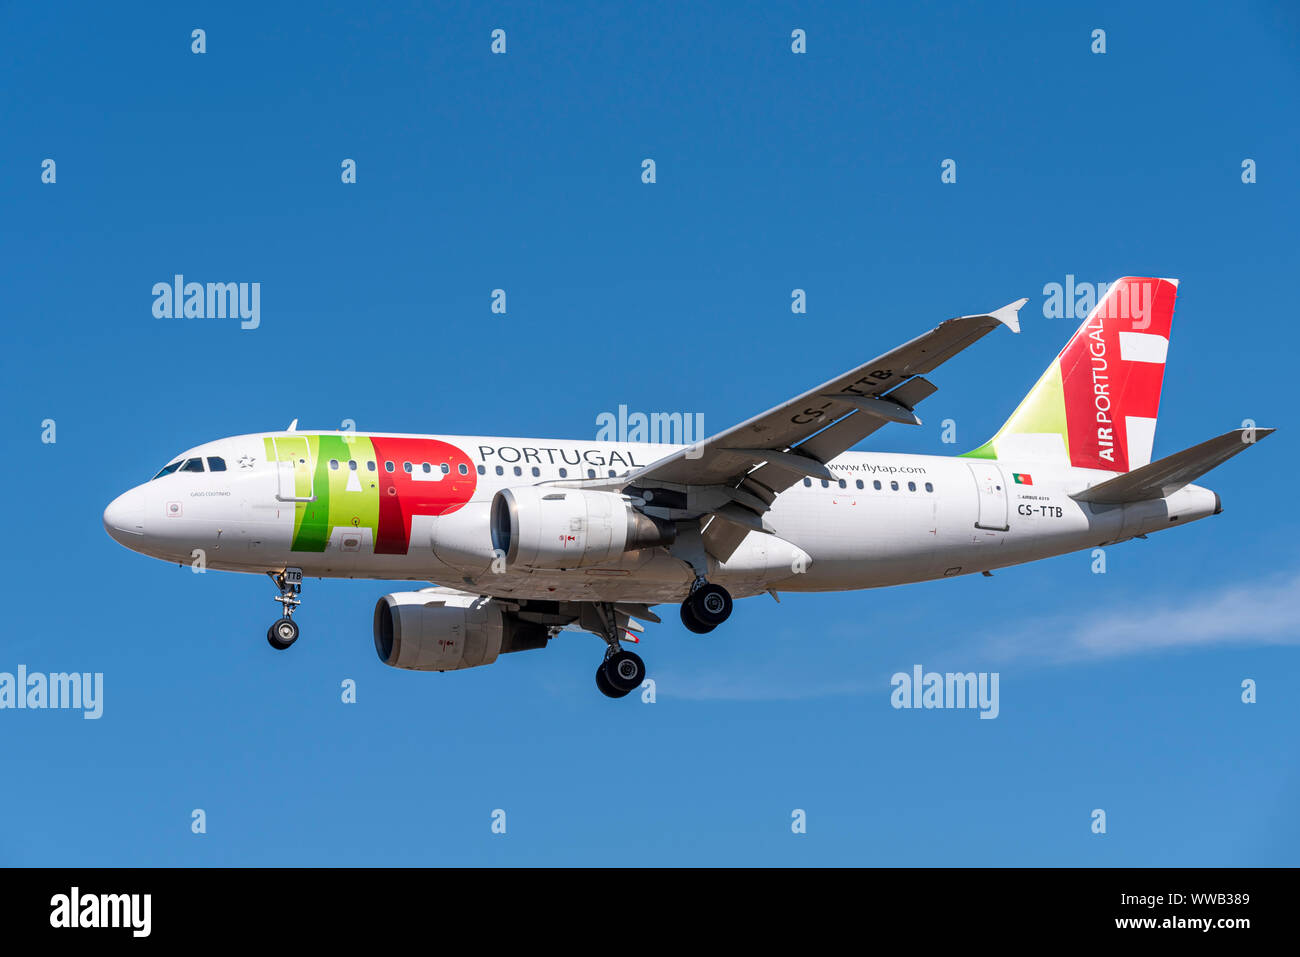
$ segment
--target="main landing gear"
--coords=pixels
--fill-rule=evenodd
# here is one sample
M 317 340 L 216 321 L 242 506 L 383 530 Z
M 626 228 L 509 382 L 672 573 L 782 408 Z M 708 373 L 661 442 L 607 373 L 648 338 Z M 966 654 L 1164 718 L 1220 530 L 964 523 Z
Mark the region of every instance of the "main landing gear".
M 297 568 L 288 568 L 279 573 L 267 572 L 279 589 L 280 595 L 274 599 L 282 604 L 282 617 L 271 625 L 267 633 L 268 643 L 277 650 L 284 650 L 290 647 L 299 637 L 299 628 L 292 618 L 293 613 L 302 600 L 297 596 L 301 593 L 302 581 L 302 571 Z
M 601 692 L 610 698 L 621 698 L 638 688 L 645 679 L 646 670 L 642 659 L 633 652 L 621 649 L 608 653 L 596 672 L 596 684 Z
M 704 578 L 697 578 L 686 600 L 681 603 L 680 612 L 682 621 L 687 629 L 697 634 L 706 634 L 727 620 L 731 613 L 733 605 L 732 599 L 728 591 L 720 585 L 708 583 Z
M 590 626 L 607 644 L 606 655 L 596 671 L 596 685 L 602 693 L 611 698 L 620 698 L 626 696 L 641 685 L 645 678 L 646 668 L 640 656 L 622 648 L 617 614 L 612 603 L 602 602 L 590 607 L 594 620 L 590 620 Z

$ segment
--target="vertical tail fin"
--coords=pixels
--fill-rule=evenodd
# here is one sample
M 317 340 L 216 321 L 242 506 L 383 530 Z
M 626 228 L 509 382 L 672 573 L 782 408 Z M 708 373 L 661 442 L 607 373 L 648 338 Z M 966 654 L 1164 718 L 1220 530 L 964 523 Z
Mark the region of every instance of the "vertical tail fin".
M 1124 277 L 1111 284 L 1068 343 L 994 437 L 967 456 L 1056 462 L 1077 467 L 1126 472 L 1150 462 L 1178 281 L 1173 279 Z

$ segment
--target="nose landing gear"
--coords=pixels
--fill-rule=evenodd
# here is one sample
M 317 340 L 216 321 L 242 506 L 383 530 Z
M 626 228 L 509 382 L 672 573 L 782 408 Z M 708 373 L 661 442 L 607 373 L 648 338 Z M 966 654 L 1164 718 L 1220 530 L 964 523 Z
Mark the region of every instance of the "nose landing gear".
M 297 639 L 299 632 L 298 626 L 291 618 L 283 617 L 274 622 L 268 630 L 267 637 L 268 641 L 272 647 L 278 650 L 284 650 L 291 646 Z
M 731 613 L 733 605 L 732 599 L 728 591 L 719 585 L 709 583 L 703 579 L 697 579 L 690 594 L 680 607 L 681 620 L 687 629 L 697 634 L 706 634 L 727 620 Z
M 282 617 L 271 625 L 267 633 L 268 643 L 277 650 L 284 650 L 290 647 L 299 637 L 299 627 L 292 619 L 292 615 L 302 600 L 297 596 L 301 593 L 302 571 L 297 568 L 286 568 L 282 573 L 267 572 L 268 576 L 275 582 L 280 592 L 279 596 L 274 599 L 282 605 Z

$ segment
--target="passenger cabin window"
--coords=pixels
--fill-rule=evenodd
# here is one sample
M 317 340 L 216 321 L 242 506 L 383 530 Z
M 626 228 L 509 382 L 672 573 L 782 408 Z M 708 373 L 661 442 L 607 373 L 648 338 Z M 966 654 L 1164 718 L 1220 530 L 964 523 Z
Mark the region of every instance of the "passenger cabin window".
M 829 484 L 828 480 L 822 479 L 820 482 L 822 488 L 828 488 Z
M 367 470 L 370 472 L 376 472 L 376 462 L 367 460 Z
M 180 467 L 179 471 L 186 472 L 204 472 L 203 462 L 201 458 L 193 458 L 185 461 Z
M 154 480 L 173 473 L 179 468 L 182 463 L 182 460 L 176 460 L 163 468 L 154 476 Z
M 522 470 L 520 466 L 513 466 L 513 474 L 516 476 L 522 476 Z
M 458 473 L 463 476 L 468 474 L 468 468 L 466 464 L 462 463 L 458 465 Z
M 847 484 L 846 480 L 839 480 L 838 484 L 841 489 L 847 488 Z
M 483 465 L 477 465 L 477 471 L 479 475 L 486 475 L 486 467 Z
M 431 473 L 432 469 L 430 463 L 424 462 L 421 466 L 423 472 L 427 474 Z
M 560 478 L 566 478 L 568 473 L 566 468 L 562 467 L 559 470 L 559 474 Z
M 332 470 L 337 470 L 339 467 L 339 462 L 335 459 L 331 459 L 329 462 L 329 468 Z
M 531 473 L 534 478 L 540 476 L 540 469 L 535 466 L 531 468 Z
M 803 485 L 806 487 L 812 487 L 812 480 L 806 476 L 803 480 Z
M 221 472 L 226 471 L 226 464 L 223 458 L 214 456 L 208 457 L 207 461 L 208 471 L 213 472 Z
M 926 482 L 924 487 L 927 492 L 932 492 L 934 491 L 932 483 Z
M 876 490 L 882 490 L 882 485 L 880 480 L 875 480 L 873 483 L 873 488 Z
M 413 472 L 413 467 L 411 462 L 408 461 L 403 463 L 403 468 L 405 472 L 409 474 Z
M 504 475 L 504 467 L 498 464 L 495 468 L 495 474 L 500 476 Z
M 859 479 L 856 482 L 856 488 L 860 490 L 864 489 L 864 484 L 863 480 Z
M 595 470 L 590 468 L 587 471 L 587 477 L 590 479 L 594 479 L 596 476 Z
M 394 463 L 391 461 L 385 461 L 384 465 L 386 472 L 391 473 L 394 471 L 395 467 Z
M 353 471 L 357 471 L 357 462 L 354 460 L 349 460 L 348 463 L 349 470 Z
M 440 469 L 443 474 L 449 474 L 450 470 L 448 463 L 440 463 Z
M 890 486 L 892 491 L 899 491 L 899 485 L 897 481 L 891 481 Z

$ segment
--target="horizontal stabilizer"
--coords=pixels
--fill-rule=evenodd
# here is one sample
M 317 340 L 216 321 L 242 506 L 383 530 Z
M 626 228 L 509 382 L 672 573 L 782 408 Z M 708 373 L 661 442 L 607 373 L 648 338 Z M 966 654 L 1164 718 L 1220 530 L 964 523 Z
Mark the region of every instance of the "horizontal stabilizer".
M 1256 442 L 1273 433 L 1274 429 L 1255 428 L 1234 430 L 1086 489 L 1071 496 L 1076 501 L 1104 504 L 1122 504 L 1162 498 L 1172 494 Z

